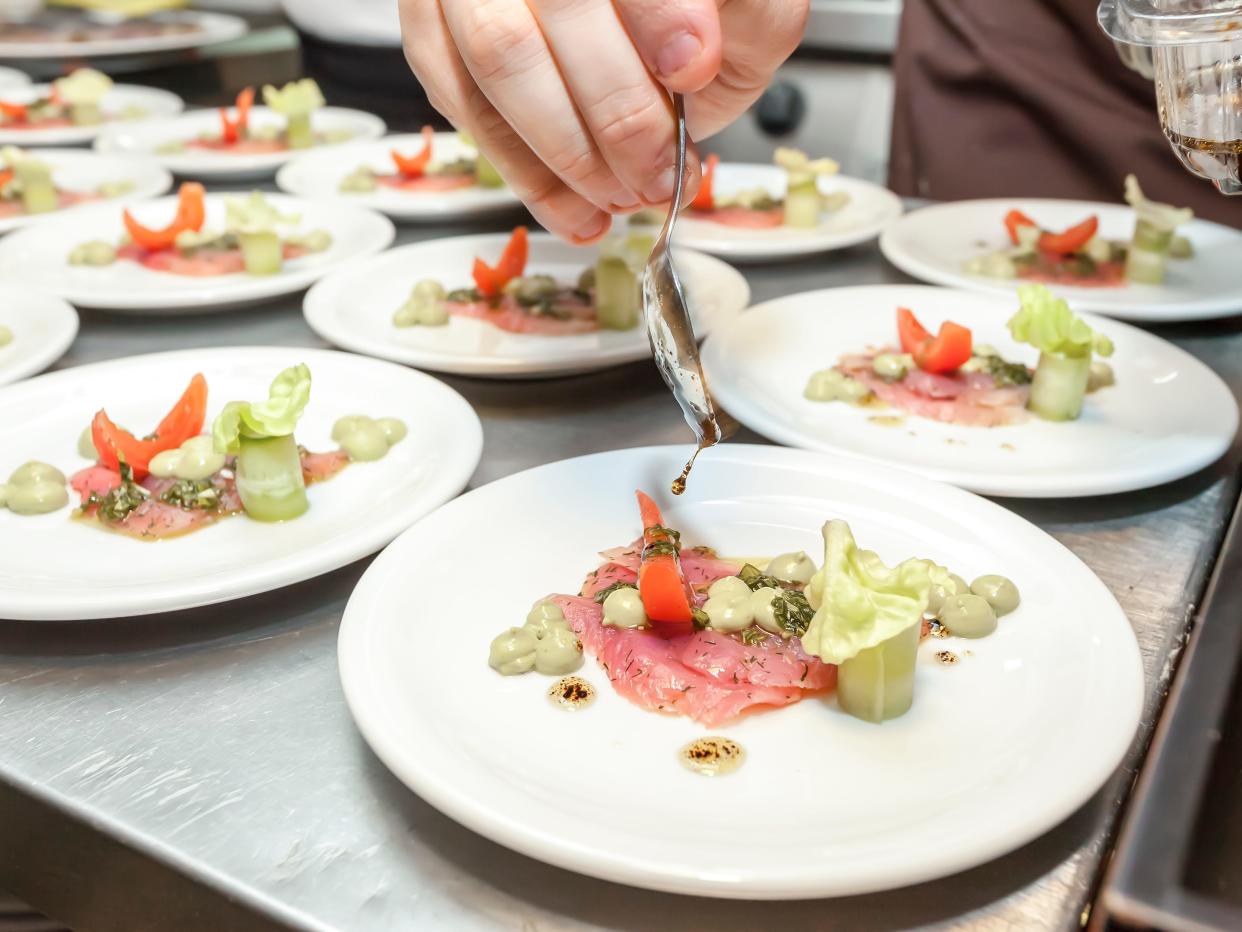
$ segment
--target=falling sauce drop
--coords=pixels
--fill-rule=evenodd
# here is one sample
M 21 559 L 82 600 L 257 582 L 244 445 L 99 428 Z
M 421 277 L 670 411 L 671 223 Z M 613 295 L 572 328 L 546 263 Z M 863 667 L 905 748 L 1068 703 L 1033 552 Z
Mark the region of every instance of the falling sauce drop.
M 674 479 L 671 485 L 671 490 L 674 495 L 679 495 L 683 494 L 687 486 L 687 482 L 691 471 L 699 453 L 705 448 L 701 442 L 696 448 L 694 452 L 678 477 Z

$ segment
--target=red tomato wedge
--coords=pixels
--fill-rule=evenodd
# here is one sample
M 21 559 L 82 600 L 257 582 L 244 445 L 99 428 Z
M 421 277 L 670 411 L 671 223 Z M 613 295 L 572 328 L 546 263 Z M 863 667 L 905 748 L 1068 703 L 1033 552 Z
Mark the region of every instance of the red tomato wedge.
M 28 118 L 28 110 L 27 105 L 11 103 L 0 101 L 0 114 L 14 121 L 26 121 Z
M 931 337 L 930 333 L 921 325 L 910 309 L 899 306 L 897 310 L 897 321 L 900 344 L 903 352 L 913 354 L 915 350 Z
M 178 234 L 186 230 L 197 231 L 201 229 L 205 219 L 205 190 L 201 184 L 194 182 L 185 182 L 180 187 L 177 211 L 172 224 L 162 229 L 153 229 L 143 226 L 134 219 L 128 209 L 123 212 L 123 221 L 127 231 L 134 243 L 146 250 L 153 251 L 170 248 L 174 245 Z
M 208 389 L 204 376 L 200 373 L 194 376 L 181 397 L 151 435 L 140 439 L 114 424 L 103 409 L 99 410 L 92 421 L 92 440 L 98 453 L 100 465 L 117 470 L 122 459 L 133 471 L 135 480 L 139 480 L 147 475 L 151 459 L 160 452 L 178 447 L 186 440 L 199 434 L 204 424 Z
M 1081 249 L 1095 236 L 1098 229 L 1098 218 L 1095 214 L 1086 220 L 1060 233 L 1042 232 L 1038 242 L 1038 247 L 1042 252 L 1060 255 L 1066 255 L 1074 253 Z
M 709 154 L 703 162 L 700 186 L 695 197 L 689 205 L 692 209 L 711 211 L 714 207 L 714 174 L 720 158 L 714 154 Z
M 423 176 L 431 159 L 434 140 L 434 129 L 429 125 L 422 128 L 423 147 L 421 151 L 411 156 L 404 156 L 396 150 L 391 150 L 390 155 L 400 174 L 408 178 L 415 178 Z
M 1028 216 L 1016 209 L 1012 209 L 1006 214 L 1004 221 L 1011 243 L 1017 245 L 1019 241 L 1018 229 L 1025 226 L 1036 227 L 1035 222 Z
M 14 176 L 14 171 L 11 169 L 0 170 L 0 189 L 10 182 Z
M 970 359 L 972 354 L 972 335 L 969 329 L 952 322 L 943 322 L 936 337 L 932 337 L 908 308 L 898 308 L 897 314 L 899 335 L 903 351 L 911 354 L 917 366 L 924 371 L 936 374 L 953 372 Z
M 499 296 L 506 284 L 522 275 L 527 263 L 529 248 L 527 227 L 522 226 L 515 228 L 495 267 L 489 266 L 479 258 L 475 258 L 472 274 L 477 287 L 482 295 L 489 298 Z
M 248 129 L 249 112 L 253 104 L 255 92 L 253 87 L 245 87 L 237 96 L 235 103 L 237 114 L 236 118 L 232 118 L 227 108 L 220 108 L 219 112 L 222 126 L 222 141 L 226 143 L 236 143 Z
M 694 630 L 692 606 L 693 602 L 692 591 L 682 570 L 679 554 L 679 535 L 664 525 L 664 520 L 657 503 L 642 491 L 636 491 L 643 527 L 643 548 L 638 578 L 639 594 L 653 632 L 667 638 L 691 634 Z

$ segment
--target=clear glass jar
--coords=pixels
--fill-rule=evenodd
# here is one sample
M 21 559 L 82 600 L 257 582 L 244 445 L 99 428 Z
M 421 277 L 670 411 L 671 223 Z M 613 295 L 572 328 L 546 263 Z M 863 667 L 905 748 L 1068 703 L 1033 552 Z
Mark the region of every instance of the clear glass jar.
M 1160 121 L 1176 155 L 1190 171 L 1213 182 L 1222 193 L 1242 195 L 1242 0 L 1103 0 L 1099 8 L 1099 22 L 1113 40 L 1124 63 L 1154 80 Z

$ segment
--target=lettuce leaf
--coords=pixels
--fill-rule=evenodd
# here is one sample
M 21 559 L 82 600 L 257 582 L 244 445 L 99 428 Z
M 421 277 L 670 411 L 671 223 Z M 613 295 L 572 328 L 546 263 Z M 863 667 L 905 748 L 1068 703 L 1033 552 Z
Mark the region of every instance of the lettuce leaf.
M 1169 232 L 1193 219 L 1193 211 L 1189 208 L 1176 208 L 1171 205 L 1148 200 L 1141 188 L 1135 175 L 1129 173 L 1125 180 L 1125 200 L 1135 211 L 1138 219 L 1163 232 Z
M 822 567 L 811 580 L 808 593 L 817 610 L 801 640 L 803 648 L 828 663 L 839 664 L 898 635 L 913 625 L 921 624 L 931 585 L 930 569 L 933 565 L 928 560 L 909 559 L 890 570 L 873 552 L 859 550 L 847 522 L 831 519 L 824 526 L 825 557 Z
M 108 76 L 96 70 L 88 68 L 79 68 L 66 77 L 60 78 L 52 83 L 61 100 L 72 106 L 91 106 L 97 104 L 111 89 L 114 83 Z
M 1090 356 L 1093 352 L 1101 356 L 1110 356 L 1113 351 L 1113 343 L 1108 337 L 1097 333 L 1071 311 L 1066 301 L 1056 297 L 1043 285 L 1029 284 L 1019 287 L 1020 310 L 1009 320 L 1008 327 L 1014 339 L 1032 345 L 1042 352 L 1071 357 Z
M 325 105 L 325 100 L 316 82 L 310 78 L 290 82 L 278 89 L 272 85 L 263 86 L 263 100 L 269 108 L 287 117 L 308 114 Z
M 239 451 L 242 439 L 260 439 L 291 435 L 309 400 L 311 377 L 310 369 L 303 363 L 282 371 L 271 383 L 269 396 L 266 400 L 252 403 L 235 401 L 228 403 L 214 421 L 212 428 L 213 444 L 216 452 L 234 454 Z

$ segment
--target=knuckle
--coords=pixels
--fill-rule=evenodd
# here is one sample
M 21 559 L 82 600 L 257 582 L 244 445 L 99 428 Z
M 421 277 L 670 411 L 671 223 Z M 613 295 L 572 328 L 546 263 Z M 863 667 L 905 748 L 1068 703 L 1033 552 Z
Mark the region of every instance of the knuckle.
M 635 93 L 635 88 L 620 88 L 608 93 L 591 112 L 599 115 L 592 130 L 599 145 L 606 152 L 616 152 L 644 148 L 657 149 L 662 138 L 671 127 L 665 119 L 662 106 L 652 93 Z
M 521 69 L 530 59 L 535 44 L 537 28 L 530 16 L 524 15 L 526 7 L 493 2 L 489 0 L 477 0 L 470 6 L 465 18 L 463 34 L 459 40 L 462 50 L 477 79 L 484 82 L 504 77 Z

